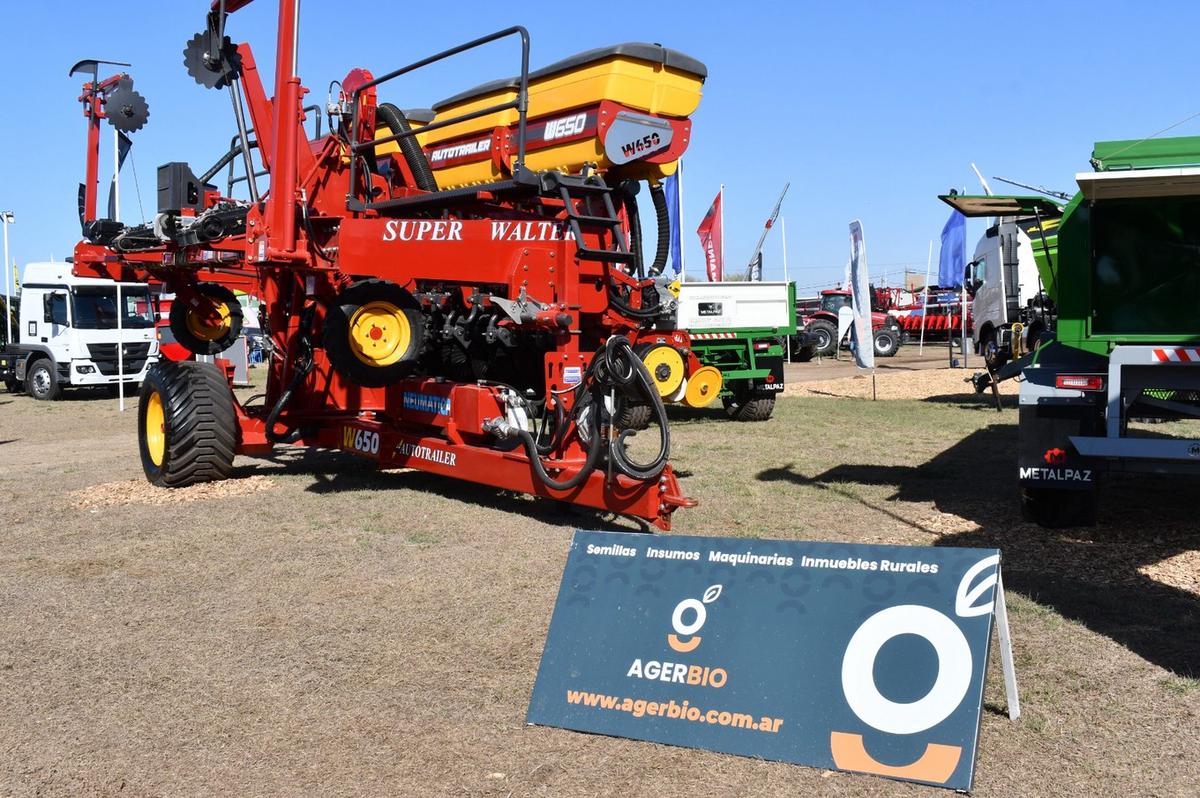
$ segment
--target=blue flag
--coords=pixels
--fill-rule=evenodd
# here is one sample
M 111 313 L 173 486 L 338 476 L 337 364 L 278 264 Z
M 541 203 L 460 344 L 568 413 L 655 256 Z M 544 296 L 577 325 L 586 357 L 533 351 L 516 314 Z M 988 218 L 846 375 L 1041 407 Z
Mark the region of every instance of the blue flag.
M 941 247 L 939 261 L 938 286 L 942 288 L 960 287 L 963 283 L 966 260 L 965 247 L 966 219 L 961 212 L 954 210 L 946 223 L 941 234 Z
M 666 197 L 670 223 L 670 253 L 672 269 L 677 275 L 682 269 L 681 224 L 681 210 L 679 202 L 679 188 L 678 175 L 674 174 L 667 177 L 663 182 Z

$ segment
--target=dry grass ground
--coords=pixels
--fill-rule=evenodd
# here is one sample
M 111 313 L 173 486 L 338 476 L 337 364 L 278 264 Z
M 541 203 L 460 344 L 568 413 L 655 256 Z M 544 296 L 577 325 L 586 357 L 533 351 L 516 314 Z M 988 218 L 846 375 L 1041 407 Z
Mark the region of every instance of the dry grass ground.
M 173 499 L 141 486 L 132 412 L 118 417 L 113 399 L 77 396 L 52 405 L 0 394 L 0 795 L 870 795 L 946 794 L 877 779 L 522 725 L 572 526 L 608 526 L 613 520 L 418 473 L 377 473 L 345 455 L 285 453 L 273 462 L 238 460 L 236 482 Z M 1009 723 L 996 661 L 987 685 L 976 793 L 982 796 L 1195 795 L 1200 779 L 1200 602 L 1196 574 L 1200 544 L 1190 483 L 1148 478 L 1114 480 L 1104 496 L 1101 526 L 1087 532 L 1049 533 L 1015 520 L 1014 410 L 1000 414 L 956 384 L 927 398 L 876 402 L 816 395 L 784 398 L 768 424 L 736 425 L 711 412 L 679 413 L 673 426 L 675 461 L 702 507 L 677 514 L 678 533 L 1002 547 L 1025 716 Z

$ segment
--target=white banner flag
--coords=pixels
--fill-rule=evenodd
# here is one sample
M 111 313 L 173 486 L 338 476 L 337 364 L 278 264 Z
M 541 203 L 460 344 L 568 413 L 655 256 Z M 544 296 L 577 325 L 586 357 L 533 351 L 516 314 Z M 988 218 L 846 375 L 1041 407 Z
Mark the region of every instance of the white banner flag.
M 875 368 L 870 287 L 865 242 L 862 225 L 858 219 L 849 224 L 851 249 L 850 258 L 850 286 L 854 316 L 852 348 L 857 365 L 861 368 Z

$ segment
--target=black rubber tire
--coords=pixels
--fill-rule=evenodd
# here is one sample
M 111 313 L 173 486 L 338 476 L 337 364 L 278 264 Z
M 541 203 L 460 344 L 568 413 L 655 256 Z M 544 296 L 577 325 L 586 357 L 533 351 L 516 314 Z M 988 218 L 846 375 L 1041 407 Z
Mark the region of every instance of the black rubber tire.
M 397 140 L 397 144 L 417 183 L 417 187 L 424 191 L 435 192 L 439 190 L 428 160 L 421 146 L 415 136 L 406 136 Z M 393 135 L 408 132 L 412 129 L 402 111 L 395 104 L 383 103 L 377 107 L 377 116 L 389 129 Z
M 14 378 L 4 379 L 4 385 L 9 393 L 14 394 L 21 392 L 22 388 L 21 382 Z
M 1023 519 L 1047 528 L 1061 528 L 1095 526 L 1097 520 L 1099 490 L 1094 489 L 1082 490 L 1059 490 L 1036 488 L 1022 488 L 1021 493 L 1021 506 Z
M 980 354 L 991 371 L 996 371 L 1005 365 L 1009 359 L 1007 354 L 1001 351 L 998 341 L 997 330 L 989 329 L 980 337 Z
M 350 382 L 367 387 L 384 387 L 412 374 L 424 346 L 424 317 L 416 300 L 408 291 L 394 283 L 378 279 L 365 279 L 354 283 L 337 296 L 327 308 L 322 343 L 332 367 Z M 399 361 L 384 367 L 373 366 L 360 360 L 351 348 L 350 337 L 350 321 L 357 309 L 371 302 L 387 302 L 403 310 L 411 329 L 411 339 L 409 347 Z
M 170 328 L 178 343 L 194 354 L 205 355 L 213 355 L 221 353 L 234 344 L 243 331 L 243 310 L 234 293 L 226 287 L 215 283 L 199 282 L 191 289 L 196 293 L 212 299 L 215 303 L 223 303 L 228 307 L 230 316 L 230 326 L 224 335 L 212 341 L 195 336 L 188 328 L 186 321 L 190 307 L 187 301 L 177 298 L 172 304 L 169 315 Z
M 818 319 L 809 323 L 807 331 L 818 337 L 813 349 L 814 353 L 823 357 L 829 357 L 834 355 L 838 346 L 837 327 L 830 322 L 823 319 Z
M 33 398 L 42 401 L 51 401 L 59 398 L 62 390 L 55 365 L 49 358 L 42 357 L 27 366 L 25 386 L 26 393 Z
M 775 404 L 775 395 L 770 395 L 750 397 L 734 393 L 734 395 L 722 397 L 722 401 L 726 415 L 734 421 L 747 422 L 757 422 L 766 421 L 771 417 Z
M 618 427 L 623 429 L 644 430 L 648 428 L 653 417 L 653 408 L 650 404 L 626 401 L 618 415 L 616 421 Z
M 226 479 L 231 473 L 238 433 L 233 394 L 224 375 L 214 363 L 161 360 L 150 369 L 141 387 L 138 417 L 139 447 L 143 468 L 148 480 L 156 486 L 174 488 Z M 149 455 L 146 438 L 146 414 L 151 395 L 156 392 L 161 396 L 164 416 L 165 447 L 161 464 L 155 464 Z
M 881 329 L 875 331 L 873 337 L 874 354 L 878 357 L 894 357 L 898 352 L 900 348 L 900 341 L 898 333 L 890 329 Z

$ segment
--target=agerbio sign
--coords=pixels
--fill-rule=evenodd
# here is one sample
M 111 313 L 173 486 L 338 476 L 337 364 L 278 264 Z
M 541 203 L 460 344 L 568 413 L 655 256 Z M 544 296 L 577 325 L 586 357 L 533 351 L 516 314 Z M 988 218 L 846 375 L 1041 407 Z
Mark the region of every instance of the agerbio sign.
M 882 546 L 675 536 L 633 537 L 623 534 L 576 531 L 526 720 L 532 723 L 906 779 L 957 789 L 971 788 L 994 603 L 1000 594 L 998 550 Z

